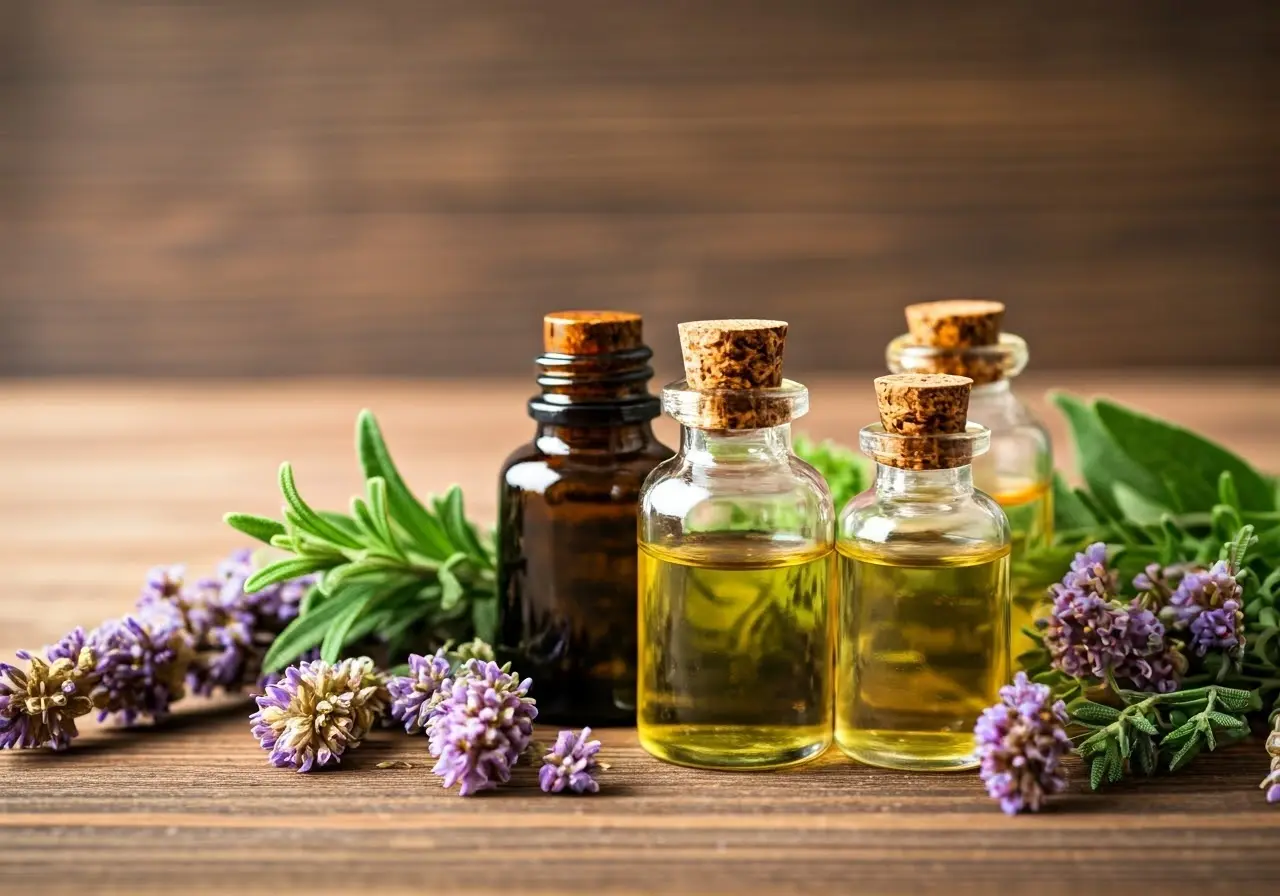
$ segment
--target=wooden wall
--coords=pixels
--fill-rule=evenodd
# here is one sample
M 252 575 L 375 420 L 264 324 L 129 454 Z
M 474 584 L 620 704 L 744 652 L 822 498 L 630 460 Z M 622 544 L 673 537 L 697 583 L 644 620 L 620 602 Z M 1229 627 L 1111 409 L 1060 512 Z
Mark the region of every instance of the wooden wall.
M 1276 0 L 1015 2 L 634 2 L 630 0 L 486 0 L 482 2 L 0 0 L 0 374 L 259 375 L 263 374 L 500 375 L 528 372 L 541 312 L 563 307 L 628 307 L 647 313 L 654 347 L 674 359 L 676 321 L 705 316 L 783 316 L 793 321 L 790 370 L 875 369 L 906 302 L 963 293 L 1004 297 L 1040 368 L 1204 363 L 1274 365 L 1280 316 L 1280 7 Z

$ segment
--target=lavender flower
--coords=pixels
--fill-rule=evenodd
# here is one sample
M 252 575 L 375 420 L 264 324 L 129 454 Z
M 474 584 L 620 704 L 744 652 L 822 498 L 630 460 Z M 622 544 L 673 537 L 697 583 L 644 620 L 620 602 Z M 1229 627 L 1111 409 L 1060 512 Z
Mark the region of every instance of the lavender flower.
M 461 781 L 460 794 L 465 796 L 509 781 L 510 771 L 528 745 L 532 735 L 532 721 L 537 715 L 535 701 L 526 695 L 531 685 L 531 679 L 519 680 L 505 668 L 473 658 L 465 664 L 457 677 L 445 681 L 441 687 L 448 693 L 428 727 L 430 751 L 438 760 L 432 772 L 441 777 L 446 788 Z
M 1266 800 L 1270 803 L 1280 802 L 1280 710 L 1274 714 L 1273 730 L 1269 734 L 1265 746 L 1267 751 L 1271 758 L 1270 772 L 1262 782 L 1260 787 L 1266 790 Z
M 87 637 L 85 631 L 82 627 L 77 627 L 67 634 L 58 642 L 45 648 L 46 655 L 50 662 L 60 659 L 68 659 L 74 662 L 78 661 L 82 651 L 87 643 Z
M 78 734 L 75 719 L 91 712 L 93 705 L 90 695 L 96 681 L 95 660 L 92 650 L 82 645 L 75 656 L 53 656 L 55 651 L 67 646 L 67 639 L 61 644 L 47 650 L 48 661 L 21 650 L 17 656 L 29 664 L 27 672 L 7 663 L 0 663 L 0 749 L 27 749 L 46 746 L 56 751 L 65 749 Z
M 1218 561 L 1209 571 L 1195 570 L 1187 572 L 1170 598 L 1166 613 L 1176 627 L 1190 631 L 1190 646 L 1200 657 L 1212 651 L 1222 651 L 1235 660 L 1242 654 L 1245 642 L 1242 603 L 1243 589 L 1225 561 Z
M 1058 793 L 1065 789 L 1067 781 L 1062 759 L 1072 748 L 1064 729 L 1068 721 L 1065 704 L 1060 700 L 1050 704 L 1051 693 L 1049 687 L 1030 682 L 1024 672 L 1018 672 L 1013 684 L 1000 689 L 1001 702 L 985 710 L 975 726 L 976 751 L 980 761 L 980 773 L 990 796 L 998 800 L 1003 811 L 1011 815 L 1025 810 L 1039 811 L 1046 795 Z
M 189 669 L 187 684 L 192 692 L 207 696 L 220 689 L 232 693 L 260 679 L 261 662 L 272 640 L 297 613 L 300 598 L 314 582 L 314 577 L 307 577 L 247 594 L 242 586 L 254 570 L 251 550 L 245 549 L 231 553 L 219 566 L 217 576 L 186 583 L 182 566 L 157 567 L 149 573 L 138 603 L 139 613 L 146 619 L 175 620 L 189 632 L 196 655 Z
M 258 709 L 251 717 L 253 734 L 270 754 L 269 760 L 275 767 L 291 767 L 300 772 L 339 763 L 346 750 L 356 748 L 385 710 L 388 699 L 387 691 L 371 660 L 362 656 L 332 664 L 323 661 L 309 662 L 288 668 L 282 678 L 267 687 L 265 695 L 256 698 Z
M 143 617 L 130 616 L 105 623 L 88 636 L 88 646 L 96 660 L 97 685 L 93 692 L 94 705 L 100 710 L 99 720 L 115 715 L 126 726 L 141 718 L 158 718 L 168 713 L 171 703 L 184 695 L 183 683 L 192 659 L 190 635 L 173 616 L 150 615 Z
M 595 775 L 600 767 L 596 756 L 602 744 L 598 741 L 589 740 L 592 730 L 585 726 L 579 735 L 575 736 L 572 730 L 560 731 L 554 749 L 543 757 L 543 764 L 539 776 L 540 787 L 546 793 L 558 793 L 567 790 L 577 793 L 596 793 L 599 788 Z
M 403 724 L 406 732 L 410 734 L 418 734 L 424 730 L 439 704 L 447 695 L 440 687 L 449 678 L 450 664 L 442 649 L 432 656 L 409 655 L 410 675 L 390 677 L 386 685 L 391 698 L 390 716 Z
M 1105 680 L 1112 675 L 1121 683 L 1137 690 L 1167 692 L 1175 689 L 1186 667 L 1185 660 L 1173 644 L 1166 644 L 1164 624 L 1139 598 L 1126 605 L 1116 599 L 1117 575 L 1106 568 L 1106 547 L 1099 542 L 1076 556 L 1062 582 L 1052 586 L 1053 604 L 1049 617 L 1044 623 L 1044 642 L 1055 668 L 1073 677 Z

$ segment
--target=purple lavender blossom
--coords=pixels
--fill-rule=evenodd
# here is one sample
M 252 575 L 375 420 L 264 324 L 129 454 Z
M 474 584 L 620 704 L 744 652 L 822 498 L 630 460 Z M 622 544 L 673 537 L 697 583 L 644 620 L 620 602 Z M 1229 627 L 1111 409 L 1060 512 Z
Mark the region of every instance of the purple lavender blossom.
M 579 735 L 575 735 L 572 730 L 564 730 L 559 733 L 554 749 L 543 757 L 543 764 L 539 774 L 540 789 L 548 793 L 559 793 L 567 790 L 577 793 L 597 793 L 599 786 L 595 776 L 600 767 L 596 757 L 601 747 L 601 742 L 590 739 L 591 729 L 585 726 Z
M 1242 654 L 1245 642 L 1242 603 L 1243 589 L 1225 561 L 1218 561 L 1209 571 L 1193 570 L 1186 573 L 1169 599 L 1165 615 L 1170 618 L 1174 627 L 1190 632 L 1190 646 L 1200 657 L 1212 651 L 1222 651 L 1232 658 L 1237 658 Z
M 46 661 L 25 651 L 19 651 L 17 657 L 28 662 L 27 671 L 6 663 L 0 663 L 0 749 L 29 749 L 46 746 L 56 751 L 66 749 L 78 733 L 75 719 L 91 712 L 93 707 L 90 695 L 96 680 L 94 656 L 91 650 L 82 647 L 75 658 L 62 656 Z
M 388 694 L 370 658 L 362 657 L 331 664 L 323 661 L 309 662 L 289 667 L 282 678 L 267 687 L 265 695 L 255 698 L 259 709 L 250 717 L 253 734 L 270 754 L 269 761 L 276 767 L 290 767 L 301 773 L 340 762 L 345 751 L 357 747 L 386 709 Z
M 234 692 L 259 680 L 261 663 L 273 639 L 297 613 L 299 601 L 316 579 L 309 576 L 246 595 L 243 585 L 254 570 L 251 549 L 234 551 L 219 565 L 217 576 L 186 583 L 182 566 L 157 567 L 149 573 L 137 606 L 143 618 L 164 620 L 174 618 L 190 633 L 195 655 L 186 683 L 193 693 L 206 696 L 218 690 Z
M 1116 574 L 1106 568 L 1106 547 L 1099 542 L 1076 556 L 1061 584 L 1052 585 L 1053 605 L 1044 627 L 1044 642 L 1055 668 L 1073 677 L 1105 680 L 1111 674 L 1121 683 L 1137 690 L 1167 692 L 1175 690 L 1185 668 L 1185 660 L 1174 646 L 1166 643 L 1165 629 L 1159 618 L 1138 599 L 1126 605 L 1116 599 Z
M 441 777 L 446 788 L 461 781 L 460 794 L 465 796 L 509 781 L 510 770 L 529 744 L 537 711 L 534 700 L 526 696 L 531 684 L 531 679 L 519 680 L 504 667 L 472 658 L 465 664 L 460 675 L 441 684 L 447 694 L 428 728 L 430 753 L 438 759 L 432 773 Z
M 1030 682 L 1024 672 L 1018 672 L 1013 684 L 1000 689 L 1001 702 L 985 710 L 975 726 L 976 751 L 980 761 L 980 773 L 990 796 L 998 800 L 1003 811 L 1011 815 L 1024 811 L 1039 811 L 1046 795 L 1058 793 L 1065 789 L 1067 781 L 1062 759 L 1072 748 L 1064 729 L 1068 721 L 1065 704 L 1060 700 L 1050 704 L 1051 693 L 1049 687 Z
M 440 703 L 447 695 L 440 687 L 450 675 L 450 663 L 443 648 L 432 656 L 409 655 L 410 675 L 391 677 L 386 684 L 391 697 L 390 716 L 404 725 L 406 733 L 417 734 L 423 731 Z
M 45 653 L 50 663 L 59 659 L 68 659 L 73 662 L 77 661 L 87 642 L 86 631 L 81 627 L 76 627 L 56 643 L 45 648 Z
M 1270 803 L 1280 802 L 1280 711 L 1274 717 L 1272 730 L 1268 735 L 1265 745 L 1266 750 L 1271 758 L 1270 772 L 1259 787 L 1266 789 L 1266 800 Z
M 159 614 L 143 617 L 129 616 L 105 623 L 88 636 L 89 647 L 95 657 L 98 682 L 92 695 L 101 720 L 113 715 L 126 726 L 141 718 L 158 718 L 168 713 L 171 703 L 184 695 L 183 683 L 192 659 L 190 635 L 175 617 L 163 618 Z

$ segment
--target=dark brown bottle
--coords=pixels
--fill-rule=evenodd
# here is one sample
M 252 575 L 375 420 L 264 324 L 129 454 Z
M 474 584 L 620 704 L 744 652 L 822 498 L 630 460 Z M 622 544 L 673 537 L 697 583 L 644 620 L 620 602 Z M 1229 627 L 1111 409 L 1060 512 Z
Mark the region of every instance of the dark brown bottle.
M 498 543 L 501 648 L 520 674 L 534 679 L 540 720 L 573 726 L 634 723 L 637 649 L 637 502 L 642 484 L 653 467 L 673 454 L 652 433 L 651 421 L 661 413 L 659 400 L 648 392 L 651 350 L 643 344 L 641 317 L 628 312 L 570 311 L 544 317 L 544 353 L 537 361 L 541 394 L 529 400 L 528 411 L 538 425 L 533 442 L 514 451 L 503 465 L 500 481 Z

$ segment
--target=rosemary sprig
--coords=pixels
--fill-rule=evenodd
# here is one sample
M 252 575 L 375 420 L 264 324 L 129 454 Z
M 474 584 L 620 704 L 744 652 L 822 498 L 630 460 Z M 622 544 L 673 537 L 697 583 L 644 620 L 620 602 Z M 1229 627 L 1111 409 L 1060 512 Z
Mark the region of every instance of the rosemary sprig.
M 442 497 L 423 503 L 407 487 L 392 460 L 374 415 L 365 409 L 357 419 L 357 452 L 366 479 L 364 495 L 353 497 L 349 514 L 315 510 L 300 495 L 289 463 L 281 465 L 279 483 L 285 502 L 281 520 L 229 512 L 224 520 L 235 529 L 292 555 L 259 569 L 244 586 L 250 592 L 306 574 L 323 573 L 319 584 L 305 600 L 299 615 L 273 643 L 264 661 L 265 671 L 276 671 L 317 645 L 324 660 L 338 661 L 349 644 L 372 638 L 386 645 L 390 656 L 402 656 L 410 649 L 423 650 L 451 639 L 459 642 L 476 636 L 491 642 L 496 624 L 496 573 L 492 539 L 481 535 L 466 518 L 461 490 L 455 485 Z
M 1119 708 L 1080 697 L 1068 704 L 1070 722 L 1084 730 L 1076 745 L 1076 751 L 1090 766 L 1090 784 L 1095 791 L 1105 782 L 1113 783 L 1136 771 L 1149 776 L 1159 768 L 1174 772 L 1185 766 L 1205 748 L 1214 750 L 1220 740 L 1228 742 L 1242 738 L 1249 733 L 1247 714 L 1262 707 L 1257 691 L 1211 685 L 1165 694 L 1151 694 L 1115 689 L 1124 706 Z

